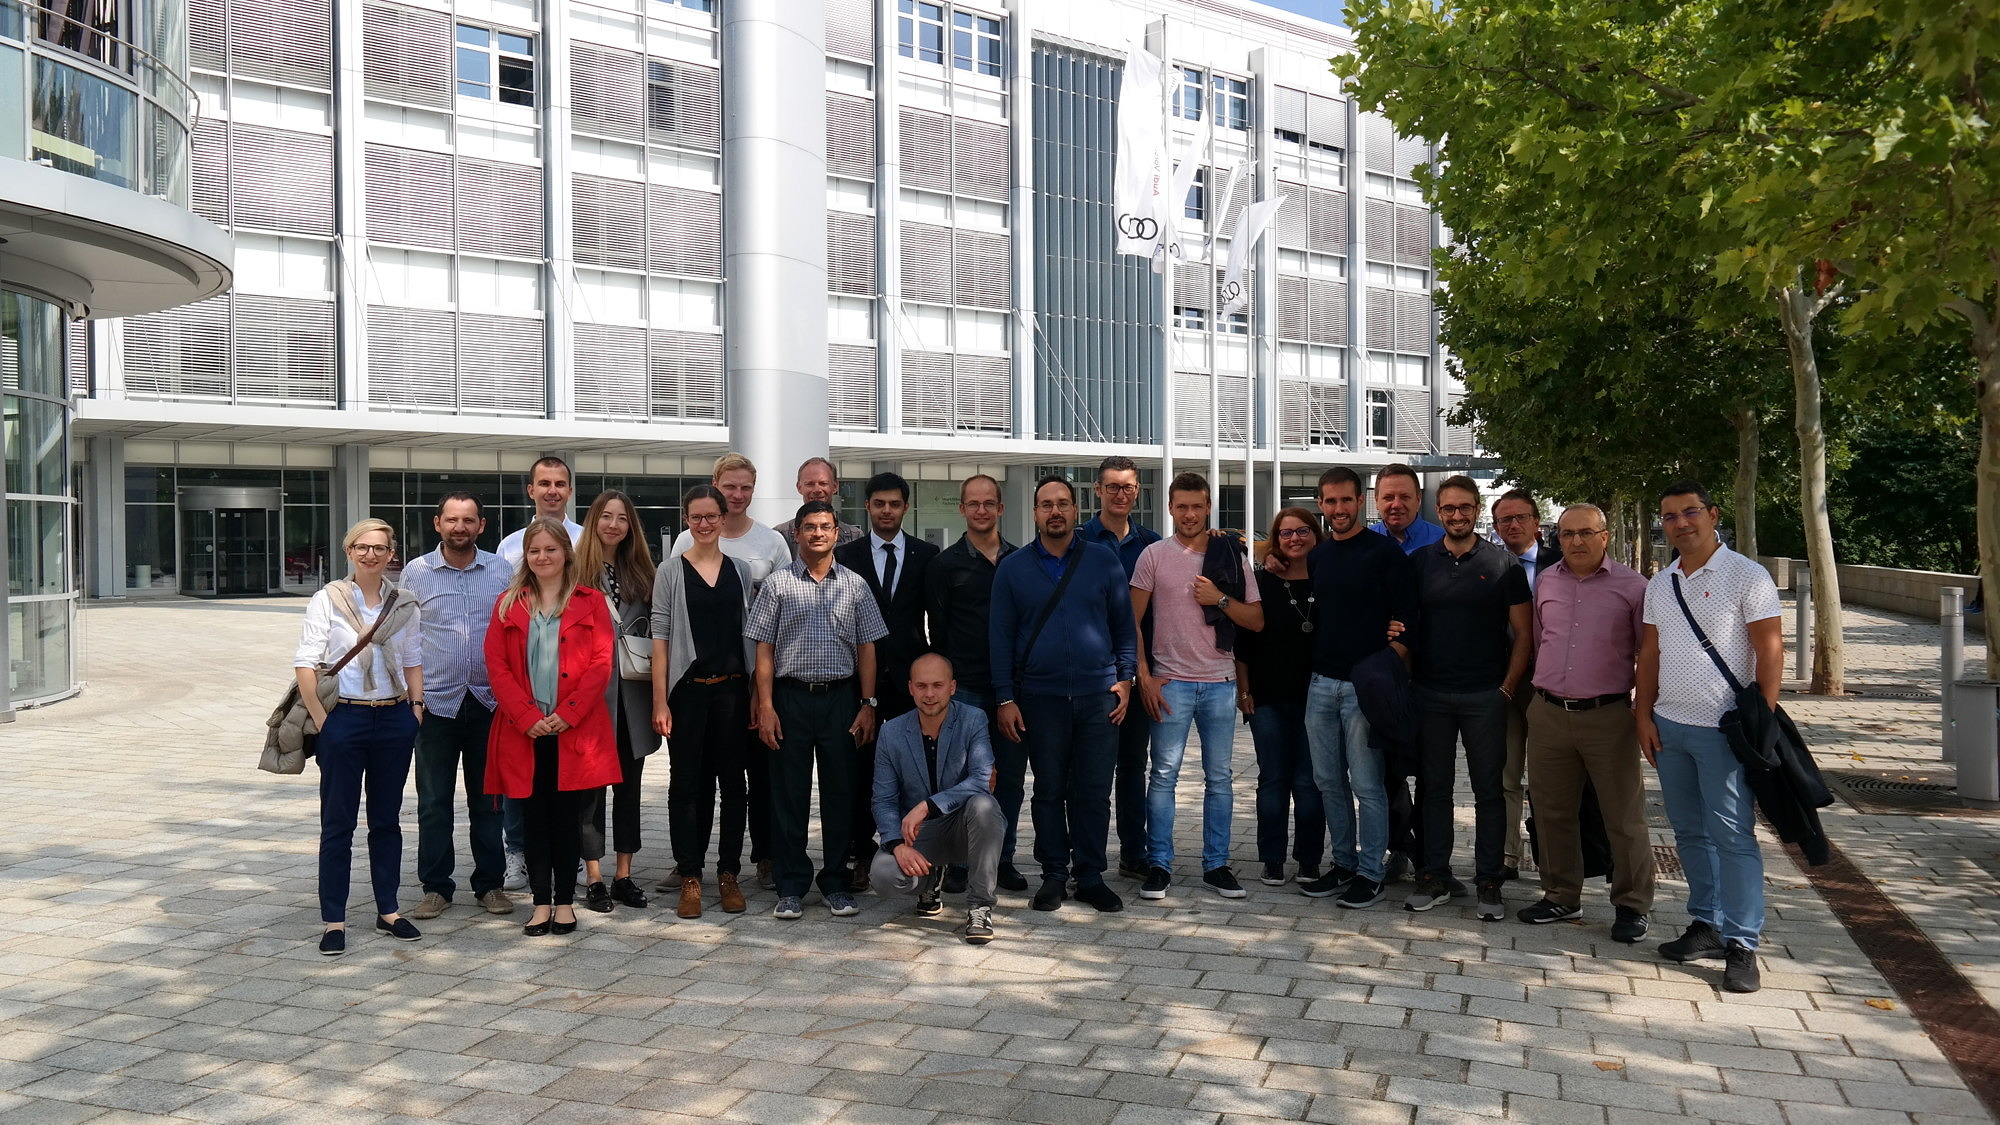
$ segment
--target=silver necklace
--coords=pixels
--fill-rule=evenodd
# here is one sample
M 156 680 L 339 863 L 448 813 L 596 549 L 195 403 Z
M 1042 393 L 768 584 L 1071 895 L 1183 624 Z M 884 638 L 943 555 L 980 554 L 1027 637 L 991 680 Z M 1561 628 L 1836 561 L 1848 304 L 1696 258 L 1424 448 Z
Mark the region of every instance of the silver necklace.
M 1301 619 L 1300 631 L 1304 634 L 1311 634 L 1316 628 L 1312 615 L 1316 600 L 1316 594 L 1309 588 L 1305 608 L 1301 608 L 1296 598 L 1292 585 L 1293 580 L 1280 578 L 1285 586 L 1287 598 L 1291 606 Z

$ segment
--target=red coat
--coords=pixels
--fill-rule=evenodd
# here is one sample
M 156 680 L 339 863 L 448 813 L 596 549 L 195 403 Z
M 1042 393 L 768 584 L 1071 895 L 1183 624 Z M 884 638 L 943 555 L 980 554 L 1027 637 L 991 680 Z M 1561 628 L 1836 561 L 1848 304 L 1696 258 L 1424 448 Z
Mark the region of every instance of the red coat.
M 593 589 L 579 586 L 572 594 L 560 621 L 557 714 L 570 726 L 558 736 L 558 789 L 568 791 L 596 789 L 622 780 L 615 735 L 606 706 L 606 691 L 614 664 L 615 629 L 605 596 Z M 532 597 L 520 597 L 504 616 L 497 606 L 483 644 L 496 709 L 490 732 L 485 782 L 485 792 L 517 798 L 531 797 L 534 786 L 533 740 L 525 733 L 544 717 L 535 700 L 528 672 L 528 634 Z

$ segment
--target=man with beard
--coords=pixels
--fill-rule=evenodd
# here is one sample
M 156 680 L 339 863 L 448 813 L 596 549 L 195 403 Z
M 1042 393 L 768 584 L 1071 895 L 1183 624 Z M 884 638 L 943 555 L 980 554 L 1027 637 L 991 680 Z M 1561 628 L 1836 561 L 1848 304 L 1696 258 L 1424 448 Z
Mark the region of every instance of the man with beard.
M 1034 490 L 1037 539 L 1000 562 L 993 584 L 990 651 L 999 729 L 1004 739 L 1025 743 L 1035 779 L 1031 805 L 1043 882 L 1031 904 L 1040 911 L 1059 910 L 1071 874 L 1077 881 L 1076 897 L 1103 912 L 1122 911 L 1122 899 L 1104 883 L 1112 771 L 1117 752 L 1117 724 L 1126 717 L 1136 664 L 1135 631 L 1126 572 L 1113 551 L 1074 532 L 1075 490 L 1068 480 L 1051 475 Z
M 409 914 L 416 919 L 434 918 L 448 908 L 455 893 L 454 802 L 461 770 L 466 798 L 473 865 L 469 881 L 474 898 L 492 914 L 510 914 L 514 906 L 503 888 L 502 815 L 484 792 L 488 736 L 495 705 L 484 658 L 484 639 L 496 602 L 509 585 L 513 569 L 499 556 L 476 547 L 485 526 L 482 505 L 474 495 L 460 491 L 442 498 L 432 524 L 442 540 L 436 549 L 405 566 L 402 587 L 416 598 L 423 627 L 424 721 L 418 728 L 414 758 L 418 807 L 417 872 L 425 897 Z

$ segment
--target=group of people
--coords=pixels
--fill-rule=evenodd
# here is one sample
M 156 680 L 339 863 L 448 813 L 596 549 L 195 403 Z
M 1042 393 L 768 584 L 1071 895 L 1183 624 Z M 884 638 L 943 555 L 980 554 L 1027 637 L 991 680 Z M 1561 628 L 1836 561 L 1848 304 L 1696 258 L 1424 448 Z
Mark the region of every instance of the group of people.
M 1034 538 L 1019 548 L 1001 536 L 1002 485 L 982 474 L 961 483 L 962 536 L 943 550 L 904 531 L 911 487 L 896 473 L 877 473 L 863 488 L 866 528 L 839 520 L 834 467 L 817 457 L 799 467 L 796 518 L 771 528 L 749 517 L 756 466 L 732 453 L 683 498 L 684 530 L 657 566 L 630 497 L 607 490 L 572 524 L 569 466 L 548 456 L 529 475 L 537 516 L 488 554 L 479 498 L 455 492 L 437 505 L 438 547 L 387 578 L 395 544 L 388 524 L 361 520 L 343 541 L 353 573 L 314 595 L 295 663 L 303 688 L 337 674 L 339 702 L 327 714 L 309 689 L 322 779 L 321 952 L 344 950 L 348 864 L 364 791 L 378 930 L 409 941 L 421 935 L 398 910 L 401 794 L 413 757 L 418 771 L 420 920 L 447 910 L 456 893 L 453 834 L 461 775 L 470 829 L 472 897 L 490 913 L 512 913 L 509 888 L 532 891 L 528 935 L 574 930 L 578 884 L 591 910 L 648 905 L 634 874 L 644 760 L 666 744 L 672 871 L 656 890 L 677 890 L 679 917 L 701 915 L 711 842 L 720 909 L 744 911 L 743 846 L 778 919 L 798 919 L 813 888 L 833 916 L 854 915 L 866 890 L 914 895 L 919 915 L 939 915 L 945 894 L 966 895 L 965 941 L 990 942 L 998 891 L 1030 892 L 1033 909 L 1053 912 L 1071 898 L 1108 913 L 1125 905 L 1106 880 L 1115 823 L 1119 874 L 1148 902 L 1173 893 L 1175 796 L 1192 735 L 1202 767 L 1200 885 L 1230 899 L 1248 894 L 1231 866 L 1234 724 L 1249 722 L 1258 766 L 1255 817 L 1260 881 L 1361 910 L 1384 900 L 1388 883 L 1414 875 L 1404 909 L 1423 912 L 1463 896 L 1484 920 L 1505 917 L 1502 889 L 1525 865 L 1520 827 L 1524 788 L 1535 812 L 1542 897 L 1516 914 L 1531 925 L 1577 918 L 1585 872 L 1580 826 L 1594 801 L 1610 848 L 1614 939 L 1635 943 L 1647 935 L 1656 874 L 1644 816 L 1642 759 L 1657 767 L 1689 883 L 1690 927 L 1660 950 L 1674 960 L 1724 959 L 1726 988 L 1755 990 L 1763 885 L 1750 796 L 1719 727 L 1732 695 L 1708 650 L 1774 698 L 1783 655 L 1771 578 L 1715 537 L 1719 509 L 1698 484 L 1675 484 L 1661 497 L 1661 520 L 1679 558 L 1651 582 L 1608 557 L 1604 513 L 1586 504 L 1564 509 L 1549 550 L 1533 496 L 1507 491 L 1490 511 L 1500 544 L 1479 535 L 1480 487 L 1461 475 L 1437 486 L 1430 523 L 1416 471 L 1389 465 L 1373 481 L 1380 523 L 1364 526 L 1364 482 L 1344 466 L 1321 474 L 1315 506 L 1278 512 L 1260 565 L 1236 535 L 1211 529 L 1211 485 L 1192 472 L 1166 482 L 1167 537 L 1133 519 L 1141 475 L 1129 458 L 1105 458 L 1094 481 L 1099 510 L 1086 522 L 1068 478 L 1044 477 L 1032 490 Z M 1453 875 L 1453 788 L 1461 745 L 1475 804 L 1471 889 Z M 1016 833 L 1024 803 L 1034 828 L 1033 881 L 1017 862 Z M 822 854 L 816 866 L 806 847 L 816 774 Z M 607 820 L 616 866 L 603 880 Z

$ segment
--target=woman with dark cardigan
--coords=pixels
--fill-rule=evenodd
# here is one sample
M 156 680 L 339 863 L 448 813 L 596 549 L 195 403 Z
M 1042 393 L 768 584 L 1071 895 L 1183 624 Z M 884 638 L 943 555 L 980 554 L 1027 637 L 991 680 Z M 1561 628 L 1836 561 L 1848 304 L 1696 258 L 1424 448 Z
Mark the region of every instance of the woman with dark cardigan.
M 1325 853 L 1327 826 L 1321 796 L 1313 775 L 1304 717 L 1312 643 L 1318 615 L 1305 557 L 1321 542 L 1317 514 L 1296 506 L 1278 511 L 1271 527 L 1267 563 L 1255 573 L 1265 611 L 1263 631 L 1237 633 L 1238 706 L 1251 728 L 1259 776 L 1255 794 L 1258 856 L 1263 884 L 1278 887 L 1288 880 L 1285 862 L 1289 836 L 1301 886 L 1320 876 L 1319 865 Z
M 485 791 L 523 801 L 524 849 L 535 910 L 523 931 L 530 936 L 573 932 L 577 923 L 573 904 L 581 818 L 590 793 L 620 780 L 616 744 L 604 698 L 614 659 L 615 629 L 604 595 L 574 582 L 574 552 L 568 532 L 558 520 L 538 516 L 524 531 L 522 567 L 498 602 L 483 645 L 496 706 L 489 741 Z

